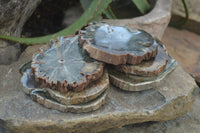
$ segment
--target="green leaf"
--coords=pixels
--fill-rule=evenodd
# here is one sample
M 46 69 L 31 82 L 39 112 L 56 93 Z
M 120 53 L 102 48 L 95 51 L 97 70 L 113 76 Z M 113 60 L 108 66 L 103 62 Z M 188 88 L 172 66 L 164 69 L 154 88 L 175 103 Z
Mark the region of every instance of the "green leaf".
M 108 19 L 116 19 L 116 17 L 111 8 L 110 7 L 109 5 L 106 10 L 103 12 L 106 16 Z
M 107 18 L 112 19 L 116 19 L 116 17 L 112 11 L 109 5 L 103 12 L 106 16 Z M 93 0 L 80 0 L 80 2 L 82 6 L 83 9 L 86 10 L 87 10 L 88 6 L 90 5 Z M 98 16 L 94 16 L 94 18 L 90 21 L 100 21 L 102 18 L 101 14 L 98 14 Z
M 96 21 L 101 21 L 102 19 L 102 18 L 101 14 L 98 15 L 93 17 L 89 22 Z
M 87 9 L 90 5 L 92 1 L 93 0 L 80 0 L 81 5 L 84 10 L 88 10 Z
M 24 44 L 39 44 L 48 43 L 51 39 L 55 39 L 60 36 L 70 35 L 73 34 L 80 29 L 86 24 L 95 16 L 101 13 L 108 5 L 111 1 L 112 0 L 93 0 L 89 7 L 88 8 L 78 20 L 68 27 L 56 33 L 50 35 L 39 37 L 27 38 L 23 38 L 10 36 L 0 35 L 0 38 L 12 41 L 17 42 Z
M 81 3 L 83 9 L 86 10 L 87 10 L 87 9 L 92 2 L 94 0 L 80 0 L 80 4 Z M 99 15 L 95 14 L 91 20 L 88 22 L 95 21 L 100 21 L 102 19 L 101 14 L 97 14 Z
M 150 10 L 150 5 L 147 0 L 132 0 L 133 2 L 141 13 L 144 14 L 149 10 Z

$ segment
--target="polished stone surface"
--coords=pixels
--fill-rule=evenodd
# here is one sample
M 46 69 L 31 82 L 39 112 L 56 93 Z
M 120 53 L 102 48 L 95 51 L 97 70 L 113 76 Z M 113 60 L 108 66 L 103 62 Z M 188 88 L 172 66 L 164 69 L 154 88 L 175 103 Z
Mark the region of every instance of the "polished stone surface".
M 41 0 L 28 0 L 30 1 L 24 0 L 1 0 L 0 3 L 0 34 L 3 35 L 7 35 L 11 36 L 20 37 L 21 35 L 22 29 L 24 25 L 24 24 L 31 15 L 38 5 L 40 4 Z M 21 53 L 20 44 L 7 41 L 1 39 L 0 42 L 0 64 L 10 64 L 15 61 L 17 61 L 18 58 Z

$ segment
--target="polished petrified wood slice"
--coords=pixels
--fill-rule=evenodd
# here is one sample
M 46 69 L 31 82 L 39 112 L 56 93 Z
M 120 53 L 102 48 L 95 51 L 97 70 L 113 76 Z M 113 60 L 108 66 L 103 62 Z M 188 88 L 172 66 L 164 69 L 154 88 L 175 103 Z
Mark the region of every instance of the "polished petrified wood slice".
M 52 98 L 57 99 L 55 100 L 62 104 L 67 105 L 77 104 L 84 103 L 88 102 L 94 99 L 100 95 L 107 89 L 108 89 L 109 85 L 109 80 L 107 71 L 104 71 L 104 72 L 101 78 L 95 81 L 94 81 L 88 85 L 86 89 L 80 92 L 71 92 L 71 91 L 66 93 L 62 93 L 58 91 L 47 88 L 46 89 Z
M 111 68 L 108 70 L 109 74 L 110 82 L 117 87 L 118 87 L 123 90 L 132 91 L 141 91 L 146 90 L 157 87 L 162 86 L 163 83 L 165 79 L 170 72 L 174 70 L 177 64 L 177 62 L 173 59 L 169 57 L 168 60 L 167 64 L 164 70 L 156 76 L 150 77 L 146 77 L 129 74 L 126 74 L 118 71 Z
M 64 112 L 69 112 L 80 113 L 93 111 L 99 109 L 105 102 L 106 97 L 107 93 L 107 90 L 105 91 L 99 96 L 95 99 L 89 102 L 84 104 L 70 105 L 64 105 L 57 102 L 50 97 L 49 96 L 47 92 L 41 89 L 35 90 L 33 90 L 30 95 L 33 99 L 34 100 L 48 108 L 58 110 Z
M 31 95 L 32 99 L 43 105 L 48 108 L 58 110 L 64 112 L 72 112 L 77 113 L 88 112 L 96 110 L 102 106 L 105 102 L 105 99 L 107 94 L 107 90 L 100 95 L 100 96 L 93 100 L 89 102 L 84 104 L 70 105 L 65 105 L 61 104 L 50 97 L 48 93 L 43 89 L 36 89 L 32 91 L 30 95 Z
M 155 59 L 152 59 L 147 61 L 143 61 L 142 63 L 135 65 L 131 65 L 127 64 L 115 66 L 114 64 L 113 67 L 113 68 L 119 71 L 129 74 L 137 75 L 146 77 L 150 77 L 158 75 L 158 74 L 164 70 L 168 60 L 168 56 L 163 47 L 165 45 L 158 45 L 158 51 L 156 56 Z
M 105 71 L 102 77 L 96 81 L 95 81 L 88 85 L 88 89 L 84 90 L 82 91 L 84 92 L 77 92 L 71 93 L 73 92 L 68 92 L 69 99 L 62 97 L 64 98 L 59 97 L 62 95 L 58 95 L 58 92 L 54 92 L 54 90 L 49 89 L 45 88 L 41 88 L 43 87 L 35 81 L 35 77 L 31 71 L 29 64 L 25 64 L 23 67 L 24 70 L 22 74 L 23 74 L 21 81 L 23 85 L 23 88 L 24 92 L 32 97 L 32 99 L 45 106 L 45 107 L 57 110 L 64 112 L 74 112 L 78 113 L 83 112 L 88 112 L 96 110 L 102 106 L 105 102 L 105 100 L 107 93 L 109 83 L 107 71 Z M 69 103 L 66 102 L 71 102 L 72 103 L 70 104 L 75 104 L 77 105 L 69 105 Z M 61 96 L 65 96 L 67 95 L 63 95 Z M 68 104 L 68 105 L 65 105 L 66 103 Z
M 109 24 L 102 23 L 98 22 L 100 23 L 91 23 L 87 28 L 86 26 L 85 31 L 81 31 L 79 37 L 79 41 L 80 47 L 82 47 L 89 55 L 91 57 L 98 60 L 105 62 L 109 64 L 117 65 L 124 64 L 138 64 L 142 62 L 144 60 L 148 60 L 151 58 L 156 56 L 157 50 L 157 44 L 156 42 L 151 35 L 146 32 L 142 30 L 133 29 L 129 29 L 125 27 L 113 26 L 107 25 Z
M 60 37 L 57 41 L 52 42 L 50 47 L 47 49 L 46 47 L 42 49 L 41 48 L 41 52 L 33 56 L 32 60 L 32 64 L 31 66 L 37 82 L 42 83 L 43 87 L 47 87 L 62 92 L 68 92 L 69 90 L 76 91 L 76 92 L 85 89 L 88 84 L 92 81 L 96 80 L 100 78 L 103 72 L 103 63 L 98 62 L 93 60 L 87 56 L 83 54 L 79 47 L 78 46 L 78 38 L 76 35 L 75 37 L 67 38 Z

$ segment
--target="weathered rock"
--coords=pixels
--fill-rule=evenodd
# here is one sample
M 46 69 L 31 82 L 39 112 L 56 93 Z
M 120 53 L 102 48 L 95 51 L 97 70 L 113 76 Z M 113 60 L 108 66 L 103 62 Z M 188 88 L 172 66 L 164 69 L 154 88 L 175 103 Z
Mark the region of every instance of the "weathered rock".
M 19 37 L 21 34 L 23 25 L 29 17 L 40 2 L 42 0 L 28 0 L 30 1 L 24 0 L 1 0 L 0 3 L 0 34 L 7 35 L 15 36 Z M 6 41 L 2 40 L 0 40 L 0 51 L 4 51 L 5 52 L 1 52 L 1 57 L 3 57 L 4 58 L 0 58 L 0 64 L 9 64 L 13 61 L 17 60 L 20 52 L 19 45 L 20 44 L 14 44 L 18 46 L 17 47 L 11 46 L 9 45 L 11 44 Z
M 195 92 L 198 93 L 197 99 L 194 102 L 194 103 L 191 108 L 190 112 L 189 112 L 185 115 L 183 117 L 177 118 L 176 119 L 164 122 L 148 122 L 136 124 L 128 125 L 123 127 L 110 129 L 102 132 L 100 133 L 184 133 L 182 132 L 189 133 L 199 133 L 200 131 L 200 114 L 199 116 L 200 108 L 200 94 L 199 92 Z M 199 90 L 200 92 L 200 89 Z
M 0 46 L 0 64 L 9 64 L 13 61 L 16 61 L 17 60 L 19 56 L 21 51 L 19 45 L 20 44 L 15 44 L 17 45 L 9 45 L 5 47 L 3 47 L 1 48 Z M 1 39 L 0 42 L 1 44 Z
M 168 56 L 165 50 L 165 49 L 160 46 L 158 46 L 158 49 L 157 54 L 155 58 L 150 60 L 144 61 L 142 63 L 135 65 L 126 64 L 124 65 L 120 65 L 114 66 L 115 65 L 111 66 L 116 70 L 127 74 L 131 74 L 136 75 L 148 77 L 156 76 L 157 75 L 164 70 L 168 60 Z
M 144 60 L 148 60 L 156 56 L 158 44 L 156 42 L 150 34 L 142 30 L 134 29 L 129 29 L 125 27 L 108 25 L 108 24 L 100 22 L 95 23 L 94 21 L 93 23 L 89 24 L 89 26 L 85 28 L 85 30 L 80 32 L 79 39 L 79 44 L 81 48 L 89 54 L 89 56 L 95 59 L 106 63 L 115 65 L 126 64 L 138 64 L 142 62 Z
M 191 32 L 184 30 L 180 30 L 173 28 L 168 27 L 166 31 L 164 36 L 163 41 L 166 45 L 168 51 L 171 56 L 176 59 L 179 63 L 183 65 L 184 69 L 194 77 L 197 83 L 200 85 L 200 44 L 200 36 Z
M 173 0 L 157 0 L 156 4 L 152 11 L 151 11 L 147 14 L 143 16 L 138 17 L 130 19 L 103 19 L 103 21 L 111 25 L 120 26 L 124 26 L 130 28 L 135 28 L 142 29 L 146 31 L 152 35 L 154 37 L 161 39 L 168 24 L 171 16 L 171 1 Z
M 195 99 L 197 86 L 192 78 L 178 65 L 176 69 L 170 74 L 161 87 L 151 89 L 146 91 L 138 92 L 128 92 L 122 91 L 112 86 L 109 90 L 105 103 L 99 110 L 88 113 L 75 114 L 71 113 L 62 113 L 54 110 L 48 109 L 33 101 L 27 96 L 26 96 L 22 90 L 22 85 L 20 81 L 21 75 L 19 72 L 19 67 L 30 59 L 31 53 L 24 52 L 19 61 L 8 66 L 0 66 L 0 75 L 5 75 L 0 77 L 0 118 L 5 128 L 2 130 L 11 130 L 11 132 L 56 132 L 95 132 L 102 131 L 109 128 L 120 127 L 124 125 L 148 121 L 163 121 L 172 119 L 184 115 L 190 108 Z M 34 46 L 30 46 L 26 51 L 35 51 Z

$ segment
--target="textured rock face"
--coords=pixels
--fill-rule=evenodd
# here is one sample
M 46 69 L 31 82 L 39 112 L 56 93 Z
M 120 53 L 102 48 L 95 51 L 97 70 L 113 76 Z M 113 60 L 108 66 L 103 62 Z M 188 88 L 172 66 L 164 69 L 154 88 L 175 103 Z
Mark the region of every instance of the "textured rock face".
M 40 2 L 42 0 L 1 0 L 0 3 L 0 34 L 7 35 L 15 36 L 19 37 L 21 33 L 22 29 L 23 26 L 26 21 Z M 1 52 L 0 57 L 4 57 L 2 58 L 0 58 L 0 64 L 8 64 L 12 62 L 13 61 L 17 60 L 20 53 L 19 44 L 17 44 L 10 46 L 10 45 L 7 41 L 1 40 L 0 41 L 0 50 Z
M 184 133 L 182 132 L 189 133 L 199 133 L 200 131 L 200 114 L 199 116 L 200 108 L 200 96 L 198 93 L 198 96 L 191 108 L 190 112 L 188 112 L 185 116 L 172 120 L 164 122 L 150 122 L 137 124 L 129 125 L 119 128 L 110 129 L 102 132 L 100 133 Z
M 20 47 L 18 43 L 14 45 L 10 45 L 7 43 L 5 47 L 0 47 L 0 64 L 9 64 L 13 61 L 17 60 L 20 54 Z M 3 41 L 5 42 L 4 44 L 7 42 Z M 1 44 L 1 39 L 0 42 Z
M 31 60 L 32 51 L 36 51 L 34 47 L 39 47 L 37 46 L 29 46 L 19 60 L 19 61 L 9 66 L 0 66 L 0 75 L 6 75 L 0 77 L 0 114 L 1 123 L 7 126 L 1 126 L 0 123 L 1 130 L 10 130 L 13 132 L 49 132 L 47 131 L 56 132 L 95 132 L 104 130 L 110 128 L 119 127 L 124 125 L 148 121 L 163 121 L 173 119 L 185 114 L 190 108 L 195 98 L 197 86 L 192 78 L 178 65 L 174 71 L 167 76 L 167 78 L 161 87 L 152 89 L 145 91 L 132 93 L 120 90 L 112 86 L 109 91 L 104 105 L 98 110 L 93 112 L 77 114 L 69 113 L 64 113 L 46 108 L 33 101 L 27 96 L 26 96 L 22 90 L 22 85 L 20 81 L 21 76 L 18 68 L 24 63 Z

